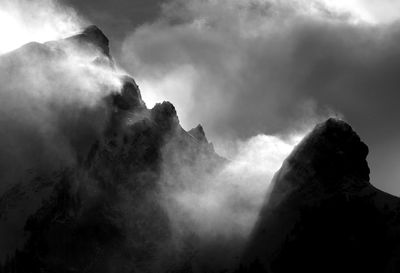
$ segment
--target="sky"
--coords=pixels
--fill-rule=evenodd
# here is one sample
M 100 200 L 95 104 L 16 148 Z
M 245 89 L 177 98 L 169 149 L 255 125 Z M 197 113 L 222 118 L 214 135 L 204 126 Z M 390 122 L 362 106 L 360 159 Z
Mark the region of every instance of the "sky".
M 112 53 L 122 68 L 135 77 L 142 91 L 143 97 L 150 108 L 156 101 L 169 100 L 176 106 L 181 123 L 187 130 L 201 122 L 209 138 L 222 151 L 226 141 L 243 140 L 259 134 L 284 135 L 300 131 L 330 116 L 341 117 L 350 123 L 371 150 L 368 159 L 371 170 L 371 181 L 377 187 L 395 195 L 400 195 L 400 145 L 399 141 L 400 129 L 396 122 L 400 116 L 399 99 L 400 43 L 400 1 L 390 0 L 210 0 L 113 0 L 59 0 L 57 5 L 51 6 L 53 17 L 61 20 L 51 21 L 45 13 L 25 18 L 31 24 L 46 21 L 47 31 L 40 32 L 43 28 L 33 28 L 29 32 L 22 26 L 14 32 L 15 39 L 6 47 L 0 49 L 6 51 L 31 40 L 45 41 L 62 37 L 84 25 L 97 24 L 110 39 Z M 15 25 L 12 17 L 0 16 L 0 34 L 11 33 L 4 25 Z M 0 0 L 0 4 L 7 4 L 8 0 Z

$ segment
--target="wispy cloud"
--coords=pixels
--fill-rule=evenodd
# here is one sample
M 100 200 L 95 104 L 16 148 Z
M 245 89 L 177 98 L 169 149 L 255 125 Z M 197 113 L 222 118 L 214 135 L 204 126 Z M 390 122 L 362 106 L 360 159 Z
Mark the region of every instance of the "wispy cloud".
M 84 20 L 77 16 L 76 12 L 72 9 L 59 5 L 56 1 L 50 0 L 40 0 L 36 1 L 20 0 L 15 1 L 9 0 L 2 0 L 0 3 L 0 34 L 2 42 L 0 46 L 0 54 L 6 52 L 10 51 L 31 41 L 42 42 L 59 39 L 78 31 L 83 24 Z
M 187 129 L 201 122 L 212 140 L 216 141 L 219 148 L 219 139 L 238 138 L 244 139 L 262 133 L 270 135 L 290 130 L 310 119 L 317 120 L 330 115 L 344 116 L 364 138 L 371 148 L 370 161 L 373 181 L 379 186 L 394 193 L 399 191 L 398 187 L 389 181 L 389 172 L 394 177 L 399 177 L 395 168 L 388 162 L 382 164 L 381 152 L 383 143 L 393 142 L 400 133 L 389 120 L 400 113 L 394 102 L 398 100 L 397 72 L 400 68 L 398 60 L 399 24 L 395 21 L 370 20 L 365 10 L 371 15 L 371 3 L 352 1 L 348 3 L 328 1 L 271 1 L 267 0 L 241 1 L 176 1 L 166 2 L 160 19 L 137 28 L 125 41 L 122 53 L 124 65 L 135 77 L 142 88 L 143 97 L 150 103 L 167 99 L 175 104 L 183 124 Z M 392 149 L 391 158 L 400 158 L 399 154 Z M 380 130 L 371 129 L 371 123 L 380 125 Z

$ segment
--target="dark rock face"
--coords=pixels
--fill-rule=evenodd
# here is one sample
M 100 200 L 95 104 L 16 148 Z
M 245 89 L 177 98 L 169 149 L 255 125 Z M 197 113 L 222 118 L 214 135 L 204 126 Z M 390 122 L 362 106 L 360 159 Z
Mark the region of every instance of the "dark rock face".
M 337 119 L 330 119 L 315 128 L 298 146 L 286 160 L 278 173 L 274 177 L 273 188 L 265 203 L 243 258 L 241 271 L 246 272 L 385 272 L 399 272 L 400 209 L 400 199 L 375 189 L 369 182 L 369 170 L 366 160 L 368 149 L 348 124 Z
M 123 84 L 122 85 L 121 93 L 116 93 L 113 97 L 113 102 L 119 109 L 124 110 L 131 110 L 135 108 L 140 108 L 138 107 L 144 108 L 145 106 L 141 96 L 140 91 L 135 81 L 131 77 L 127 76 L 123 76 L 122 79 Z

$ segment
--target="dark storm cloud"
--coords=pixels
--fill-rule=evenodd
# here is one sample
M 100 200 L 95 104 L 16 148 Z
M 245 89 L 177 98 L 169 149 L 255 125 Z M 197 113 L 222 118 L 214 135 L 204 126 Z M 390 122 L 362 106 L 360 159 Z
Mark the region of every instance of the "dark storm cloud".
M 395 161 L 399 161 L 398 140 L 400 130 L 396 123 L 400 116 L 398 101 L 400 97 L 398 74 L 400 70 L 400 51 L 397 45 L 400 41 L 400 25 L 396 23 L 389 26 L 375 27 L 345 26 L 309 26 L 301 29 L 301 35 L 298 41 L 295 63 L 300 64 L 303 70 L 308 74 L 300 79 L 295 87 L 304 94 L 313 98 L 321 104 L 328 105 L 339 110 L 354 127 L 370 147 L 370 153 L 369 160 L 372 167 L 372 180 L 375 185 L 396 194 L 400 193 L 400 186 L 397 182 L 400 178 Z
M 140 27 L 126 40 L 123 50 L 125 67 L 141 82 L 145 98 L 151 93 L 156 93 L 157 100 L 164 96 L 177 105 L 177 109 L 182 113 L 181 118 L 185 126 L 192 126 L 199 122 L 204 122 L 213 136 L 220 136 L 227 132 L 236 136 L 248 137 L 258 133 L 277 133 L 291 124 L 294 116 L 301 116 L 307 119 L 319 112 L 327 112 L 324 105 L 317 105 L 312 97 L 308 97 L 294 87 L 303 72 L 295 59 L 298 30 L 310 20 L 314 24 L 338 24 L 349 19 L 349 15 L 336 14 L 319 5 L 313 6 L 302 5 L 298 2 L 262 1 L 174 1 L 164 7 L 164 17 L 153 24 Z M 165 84 L 157 85 L 158 81 Z
M 333 12 L 317 1 L 201 1 L 173 1 L 163 7 L 163 16 L 153 23 L 139 27 L 125 42 L 123 47 L 124 65 L 137 79 L 142 88 L 144 98 L 150 100 L 168 99 L 175 103 L 184 125 L 188 127 L 203 122 L 212 139 L 230 136 L 249 137 L 257 133 L 275 134 L 284 132 L 309 120 L 316 121 L 322 116 L 338 113 L 350 122 L 370 147 L 369 161 L 372 168 L 372 180 L 375 185 L 396 194 L 400 192 L 400 186 L 393 181 L 400 178 L 393 160 L 400 158 L 400 154 L 392 148 L 386 148 L 388 143 L 398 146 L 396 141 L 400 131 L 395 121 L 400 117 L 398 72 L 400 68 L 399 50 L 400 26 L 397 22 L 389 25 L 370 25 L 349 14 Z
M 81 15 L 100 27 L 105 32 L 112 42 L 111 47 L 113 52 L 118 55 L 121 43 L 125 36 L 135 28 L 144 23 L 150 21 L 155 20 L 159 14 L 163 0 L 134 0 L 130 1 L 124 0 L 83 0 L 60 0 L 66 5 L 75 8 Z

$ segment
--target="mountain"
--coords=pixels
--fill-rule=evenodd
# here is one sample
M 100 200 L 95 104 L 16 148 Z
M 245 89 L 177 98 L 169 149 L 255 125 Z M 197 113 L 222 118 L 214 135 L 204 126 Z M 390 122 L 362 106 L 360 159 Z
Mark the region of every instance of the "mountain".
M 187 131 L 182 128 L 174 106 L 169 102 L 162 102 L 149 109 L 142 99 L 140 90 L 134 79 L 119 69 L 111 56 L 108 39 L 98 27 L 90 26 L 72 37 L 45 43 L 31 43 L 0 57 L 0 78 L 8 81 L 1 93 L 8 101 L 0 106 L 0 181 L 0 273 L 83 273 L 168 272 L 179 273 L 262 272 L 266 273 L 319 272 L 400 272 L 400 199 L 380 191 L 370 184 L 367 160 L 368 148 L 348 124 L 333 118 L 318 125 L 297 146 L 276 174 L 250 237 L 239 235 L 223 236 L 218 233 L 205 236 L 195 232 L 193 226 L 198 225 L 176 199 L 176 193 L 193 207 L 200 206 L 190 193 L 205 187 L 197 184 L 211 178 L 230 162 L 215 152 L 201 125 Z M 247 202 L 232 202 L 232 209 L 240 212 Z M 204 202 L 210 201 L 207 195 L 200 195 Z
M 170 177 L 174 178 L 176 166 L 192 167 L 200 159 L 205 170 L 211 172 L 226 160 L 216 154 L 202 131 L 202 137 L 188 133 L 180 125 L 174 106 L 168 102 L 156 104 L 152 109 L 148 109 L 142 99 L 139 88 L 133 79 L 127 75 L 120 75 L 121 90 L 109 90 L 103 98 L 93 106 L 80 108 L 73 116 L 73 123 L 66 122 L 66 137 L 75 157 L 73 163 L 61 163 L 55 168 L 32 169 L 24 176 L 21 182 L 15 183 L 0 198 L 0 228 L 2 238 L 10 237 L 11 251 L 4 262 L 0 272 L 46 272 L 51 273 L 72 272 L 164 272 L 180 270 L 184 254 L 181 246 L 176 245 L 173 227 L 166 208 L 162 192 L 170 186 L 163 183 L 162 174 L 168 170 Z M 33 60 L 39 57 L 51 66 L 58 60 L 69 56 L 70 50 L 90 56 L 86 65 L 104 66 L 112 70 L 116 68 L 109 53 L 108 40 L 98 27 L 92 26 L 77 35 L 63 40 L 50 42 L 44 44 L 32 43 L 6 55 L 3 64 L 9 65 L 23 77 L 23 73 Z M 89 131 L 93 123 L 100 121 L 101 127 Z M 69 116 L 63 111 L 62 120 Z M 186 245 L 184 237 L 181 244 Z M 17 239 L 19 244 L 12 245 Z
M 274 177 L 272 189 L 266 200 L 243 257 L 241 271 L 246 272 L 310 272 L 400 272 L 400 199 L 374 188 L 369 181 L 369 170 L 366 158 L 369 150 L 349 125 L 342 121 L 334 119 L 330 119 L 315 128 L 296 148 L 286 160 Z

